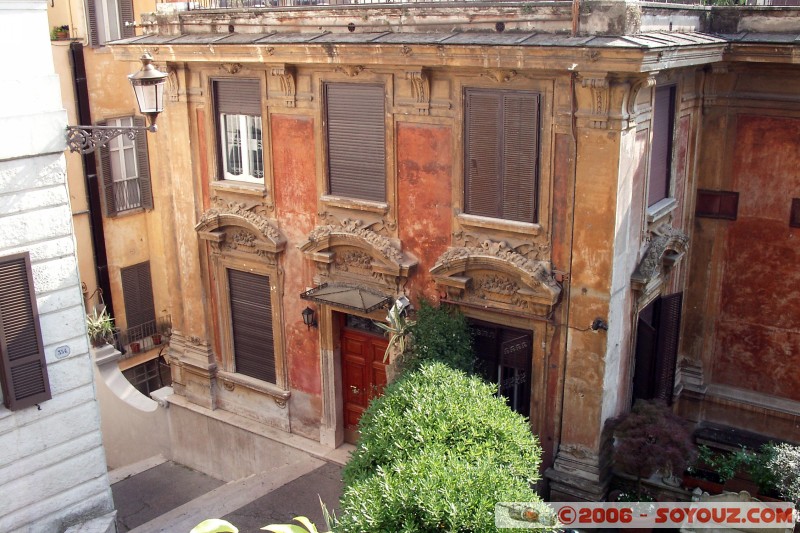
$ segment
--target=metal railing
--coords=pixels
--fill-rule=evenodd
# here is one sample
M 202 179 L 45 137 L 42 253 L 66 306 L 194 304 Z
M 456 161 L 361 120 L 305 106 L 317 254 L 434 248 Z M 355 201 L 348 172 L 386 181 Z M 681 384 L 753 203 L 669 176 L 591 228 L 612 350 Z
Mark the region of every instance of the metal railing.
M 141 194 L 141 190 L 138 177 L 135 177 L 113 182 L 113 190 L 115 201 L 116 212 L 120 212 L 137 208 L 142 206 Z
M 169 340 L 172 330 L 171 315 L 165 315 L 152 321 L 123 330 L 117 330 L 114 335 L 115 347 L 127 357 L 159 347 L 167 344 Z

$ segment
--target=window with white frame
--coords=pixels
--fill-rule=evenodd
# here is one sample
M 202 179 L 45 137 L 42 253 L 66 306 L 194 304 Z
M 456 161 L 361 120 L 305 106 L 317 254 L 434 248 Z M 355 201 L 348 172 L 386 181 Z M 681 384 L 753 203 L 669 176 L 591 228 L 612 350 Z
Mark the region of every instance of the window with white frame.
M 111 140 L 107 146 L 99 149 L 100 166 L 107 216 L 114 216 L 122 212 L 140 208 L 153 208 L 152 199 L 146 138 L 145 131 L 138 131 L 132 140 L 126 135 L 120 135 Z M 143 117 L 123 117 L 100 122 L 101 125 L 117 127 L 144 127 Z
M 233 179 L 262 182 L 264 176 L 262 130 L 262 122 L 260 116 L 220 113 L 222 148 L 222 164 L 225 179 Z
M 260 83 L 258 79 L 236 79 L 214 80 L 214 95 L 218 128 L 219 179 L 246 181 L 256 183 L 263 183 L 264 173 Z

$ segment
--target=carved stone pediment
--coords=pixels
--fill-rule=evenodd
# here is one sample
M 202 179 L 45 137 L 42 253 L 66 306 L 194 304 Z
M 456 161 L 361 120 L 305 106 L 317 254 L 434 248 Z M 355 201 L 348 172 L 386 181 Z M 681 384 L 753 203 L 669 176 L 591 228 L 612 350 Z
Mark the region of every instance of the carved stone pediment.
M 406 254 L 389 238 L 374 231 L 360 220 L 354 219 L 345 219 L 340 222 L 316 227 L 308 236 L 307 241 L 300 246 L 300 250 L 316 262 L 318 270 L 317 283 L 343 281 L 359 281 L 395 289 L 409 274 L 410 269 L 416 265 L 417 261 Z
M 215 253 L 236 251 L 236 252 L 257 254 L 263 258 L 268 258 L 282 251 L 285 247 L 285 239 L 269 220 L 260 214 L 247 209 L 243 204 L 232 202 L 226 202 L 218 199 L 211 208 L 204 212 L 195 228 L 201 239 L 211 242 Z
M 477 246 L 467 246 L 451 248 L 439 257 L 431 272 L 438 285 L 446 292 L 450 300 L 460 300 L 485 306 L 515 311 L 522 314 L 545 316 L 550 313 L 560 297 L 561 287 L 553 278 L 548 262 L 529 259 L 504 242 L 485 240 Z
M 680 230 L 675 228 L 668 224 L 663 224 L 653 231 L 650 242 L 645 253 L 631 277 L 632 286 L 636 290 L 648 292 L 649 289 L 665 280 L 668 273 L 680 260 L 688 249 L 688 236 Z

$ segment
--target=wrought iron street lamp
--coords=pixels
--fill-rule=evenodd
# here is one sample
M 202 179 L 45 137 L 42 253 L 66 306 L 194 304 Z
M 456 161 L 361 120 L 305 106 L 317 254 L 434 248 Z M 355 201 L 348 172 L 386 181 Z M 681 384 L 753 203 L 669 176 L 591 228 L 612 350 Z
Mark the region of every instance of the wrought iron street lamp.
M 146 51 L 140 58 L 143 65 L 141 69 L 128 77 L 136 96 L 139 109 L 142 114 L 148 117 L 149 127 L 81 126 L 67 126 L 67 143 L 71 151 L 86 154 L 92 153 L 99 147 L 105 146 L 110 140 L 120 135 L 127 135 L 129 139 L 134 140 L 137 132 L 144 131 L 157 132 L 156 121 L 158 114 L 162 112 L 164 106 L 163 95 L 164 87 L 168 74 L 159 71 L 152 65 L 153 57 Z

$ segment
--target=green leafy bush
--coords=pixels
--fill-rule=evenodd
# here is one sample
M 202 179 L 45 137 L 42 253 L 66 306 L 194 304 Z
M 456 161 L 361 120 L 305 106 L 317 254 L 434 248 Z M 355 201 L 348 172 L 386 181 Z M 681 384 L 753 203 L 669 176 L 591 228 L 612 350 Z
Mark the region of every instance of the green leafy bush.
M 416 323 L 410 328 L 413 341 L 411 345 L 410 352 L 405 355 L 403 362 L 405 369 L 412 370 L 419 368 L 422 364 L 435 361 L 440 361 L 451 367 L 469 373 L 473 371 L 474 357 L 471 345 L 470 331 L 464 316 L 456 310 L 452 310 L 442 307 L 435 307 L 425 300 L 421 300 L 419 309 L 416 316 Z
M 359 445 L 344 470 L 345 489 L 340 505 L 342 513 L 334 528 L 337 532 L 413 532 L 444 531 L 478 532 L 494 530 L 494 510 L 496 502 L 513 501 L 537 502 L 538 498 L 530 487 L 538 478 L 541 450 L 525 419 L 508 408 L 502 398 L 495 397 L 493 386 L 440 363 L 425 364 L 388 386 L 383 395 L 372 402 L 361 418 Z

